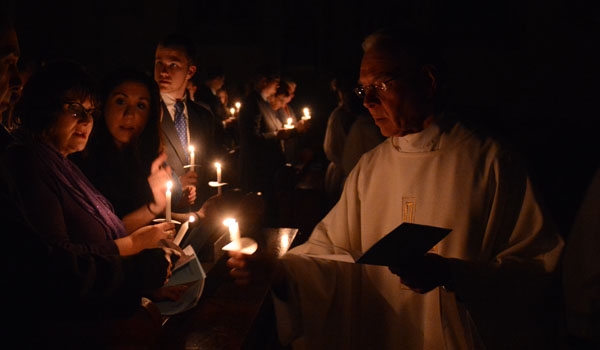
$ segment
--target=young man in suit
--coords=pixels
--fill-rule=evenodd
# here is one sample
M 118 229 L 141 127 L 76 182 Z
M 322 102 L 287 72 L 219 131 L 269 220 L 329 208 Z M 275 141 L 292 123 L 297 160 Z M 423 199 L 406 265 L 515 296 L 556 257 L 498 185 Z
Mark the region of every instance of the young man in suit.
M 195 61 L 196 55 L 196 48 L 194 42 L 183 34 L 173 33 L 162 39 L 158 44 L 155 52 L 154 77 L 160 88 L 162 102 L 163 114 L 161 125 L 169 165 L 178 176 L 184 189 L 188 186 L 196 186 L 196 199 L 193 205 L 194 210 L 199 208 L 206 199 L 216 193 L 215 189 L 208 186 L 208 182 L 216 179 L 215 170 L 213 163 L 224 159 L 223 127 L 209 110 L 191 100 L 186 89 L 189 80 L 196 74 L 197 68 Z M 185 167 L 191 163 L 189 146 L 194 146 L 194 167 Z

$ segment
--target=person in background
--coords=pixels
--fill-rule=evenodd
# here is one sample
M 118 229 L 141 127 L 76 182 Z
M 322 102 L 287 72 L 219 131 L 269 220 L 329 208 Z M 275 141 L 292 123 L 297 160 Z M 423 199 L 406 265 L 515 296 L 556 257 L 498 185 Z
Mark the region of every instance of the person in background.
M 295 130 L 291 128 L 285 128 L 268 101 L 276 92 L 279 85 L 280 75 L 278 71 L 269 65 L 265 65 L 258 68 L 254 77 L 250 84 L 249 92 L 242 103 L 243 107 L 240 111 L 239 118 L 240 145 L 239 164 L 239 183 L 242 190 L 263 194 L 267 208 L 265 220 L 271 225 L 275 225 L 277 220 L 277 207 L 275 194 L 277 178 L 286 166 L 286 162 L 281 142 L 295 135 Z
M 338 100 L 338 104 L 328 118 L 323 145 L 323 149 L 329 162 L 325 176 L 325 189 L 330 205 L 334 205 L 340 197 L 345 179 L 348 174 L 357 162 L 361 155 L 382 142 L 384 138 L 370 116 L 368 110 L 362 105 L 362 101 L 356 95 L 353 90 L 357 79 L 353 74 L 341 73 L 331 81 L 331 88 Z
M 555 282 L 564 242 L 540 200 L 520 159 L 495 139 L 476 133 L 444 113 L 444 81 L 435 38 L 407 27 L 378 30 L 365 38 L 357 92 L 386 140 L 362 156 L 347 178 L 339 201 L 315 228 L 307 242 L 293 248 L 281 258 L 274 260 L 232 252 L 227 263 L 237 284 L 244 285 L 266 273 L 271 279 L 280 340 L 294 349 L 338 348 L 349 349 L 541 349 L 558 348 L 559 310 L 553 309 L 547 298 L 556 294 Z M 404 222 L 452 229 L 450 233 L 425 254 L 386 266 L 358 264 L 327 259 L 331 254 L 351 252 L 359 256 L 388 233 Z
M 219 98 L 221 103 L 226 110 L 227 111 L 229 111 L 230 106 L 229 101 L 229 95 L 226 87 L 224 86 L 219 89 L 218 89 L 216 94 Z
M 163 38 L 158 44 L 155 51 L 154 72 L 154 78 L 158 85 L 161 93 L 163 114 L 161 125 L 169 164 L 174 172 L 179 176 L 181 184 L 184 188 L 190 185 L 196 186 L 196 201 L 192 209 L 199 209 L 203 202 L 217 191 L 208 186 L 208 182 L 215 179 L 215 170 L 213 163 L 224 158 L 225 148 L 223 138 L 223 127 L 221 123 L 216 121 L 211 111 L 191 101 L 187 93 L 188 81 L 196 74 L 197 68 L 195 61 L 196 57 L 196 47 L 193 41 L 185 35 L 177 33 L 172 33 Z M 193 167 L 187 167 L 191 163 L 189 146 L 195 146 L 195 163 Z
M 224 181 L 235 187 L 237 170 L 236 168 L 237 162 L 237 150 L 239 139 L 236 115 L 232 115 L 229 110 L 218 95 L 219 90 L 228 93 L 224 89 L 226 77 L 224 69 L 220 66 L 211 66 L 206 69 L 201 76 L 201 80 L 196 93 L 196 102 L 207 105 L 215 117 L 217 122 L 222 125 L 222 140 L 226 151 L 226 155 L 222 160 L 223 165 L 226 169 Z
M 2 298 L 7 301 L 5 312 L 11 315 L 19 315 L 19 322 L 7 322 L 1 333 L 4 341 L 13 344 L 24 344 L 28 347 L 79 348 L 94 346 L 107 348 L 126 347 L 141 347 L 150 349 L 156 342 L 161 327 L 160 318 L 147 302 L 140 303 L 144 294 L 162 286 L 168 281 L 172 267 L 179 257 L 179 253 L 169 248 L 146 249 L 137 254 L 125 257 L 117 255 L 80 254 L 60 246 L 49 244 L 44 233 L 50 227 L 46 227 L 41 231 L 36 230 L 26 215 L 20 195 L 4 161 L 4 152 L 6 145 L 3 140 L 0 156 L 0 216 L 4 226 L 14 230 L 13 234 L 7 235 L 4 244 L 9 247 L 2 256 L 2 273 L 5 279 L 18 288 L 3 288 Z M 0 10 L 0 83 L 0 96 L 4 96 L 11 85 L 3 83 L 17 78 L 18 71 L 16 64 L 20 54 L 18 40 L 14 26 L 10 19 L 10 11 L 2 6 Z M 27 330 L 28 337 L 23 338 L 23 330 Z M 71 322 L 67 328 L 59 325 Z M 18 247 L 26 247 L 26 253 Z
M 202 76 L 202 80 L 196 91 L 196 100 L 205 104 L 208 105 L 211 111 L 218 121 L 222 123 L 231 116 L 228 110 L 226 110 L 220 99 L 217 95 L 217 91 L 224 87 L 225 81 L 225 74 L 222 67 L 215 66 L 215 67 L 208 67 Z

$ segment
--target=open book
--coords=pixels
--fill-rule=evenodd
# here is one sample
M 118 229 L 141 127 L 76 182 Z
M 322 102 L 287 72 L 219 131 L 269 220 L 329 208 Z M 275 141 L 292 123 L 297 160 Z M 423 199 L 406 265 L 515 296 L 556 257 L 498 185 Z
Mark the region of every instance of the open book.
M 165 286 L 172 286 L 176 285 L 187 284 L 188 288 L 177 301 L 160 301 L 155 303 L 163 316 L 171 316 L 188 310 L 196 305 L 203 291 L 206 275 L 191 245 L 189 245 L 183 250 L 177 245 L 170 241 L 163 241 L 163 244 L 167 247 L 177 250 L 182 254 L 179 260 L 175 264 L 172 275 Z
M 392 266 L 398 263 L 424 254 L 432 248 L 448 234 L 452 230 L 446 228 L 410 223 L 402 223 L 363 253 L 348 250 L 337 246 L 333 247 L 336 253 L 329 255 L 310 255 L 318 258 L 363 264 L 387 266 Z M 308 240 L 308 243 L 312 244 L 325 245 L 320 243 Z

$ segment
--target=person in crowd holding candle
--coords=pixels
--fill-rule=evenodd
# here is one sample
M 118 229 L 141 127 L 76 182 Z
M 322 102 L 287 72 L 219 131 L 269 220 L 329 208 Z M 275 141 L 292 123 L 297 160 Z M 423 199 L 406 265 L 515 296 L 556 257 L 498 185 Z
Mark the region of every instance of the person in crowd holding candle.
M 165 210 L 165 193 L 167 181 L 174 181 L 173 196 L 174 208 L 189 208 L 196 200 L 195 186 L 189 185 L 182 189 L 177 177 L 173 177 L 167 166 L 168 160 L 163 148 L 160 126 L 161 105 L 158 87 L 153 78 L 145 73 L 133 68 L 119 68 L 107 74 L 103 80 L 101 96 L 104 111 L 97 119 L 87 147 L 84 151 L 73 154 L 71 158 L 82 170 L 94 185 L 113 205 L 116 213 L 123 221 L 129 233 L 148 224 Z
M 202 231 L 206 217 L 204 206 L 197 210 L 185 210 L 195 201 L 195 187 L 190 185 L 182 191 L 178 178 L 171 172 L 166 154 L 162 149 L 160 125 L 160 94 L 156 83 L 150 75 L 133 68 L 118 68 L 105 76 L 102 89 L 103 112 L 97 119 L 87 147 L 83 152 L 78 152 L 70 156 L 80 167 L 94 185 L 114 206 L 116 214 L 122 219 L 128 232 L 132 232 L 149 223 L 154 219 L 167 214 L 167 205 L 174 203 L 168 211 L 172 219 L 184 224 L 193 215 L 195 220 L 191 226 L 201 242 L 208 233 Z M 167 198 L 167 182 L 172 184 L 170 195 L 172 199 Z
M 440 69 L 435 38 L 403 27 L 377 31 L 365 38 L 357 91 L 386 140 L 363 156 L 347 178 L 339 201 L 315 228 L 307 242 L 292 249 L 281 258 L 262 266 L 260 255 L 249 256 L 232 252 L 227 263 L 237 284 L 248 284 L 259 273 L 270 272 L 280 339 L 285 345 L 292 344 L 292 348 L 400 349 L 549 349 L 558 347 L 558 304 L 549 303 L 547 298 L 557 294 L 555 284 L 564 242 L 540 200 L 520 159 L 507 151 L 507 146 L 490 137 L 469 129 L 443 112 L 443 73 Z M 406 263 L 390 267 L 358 264 L 322 259 L 317 256 L 344 251 L 362 253 L 407 219 L 419 224 L 450 228 L 451 232 L 429 252 Z M 412 196 L 413 217 L 403 218 L 403 196 Z
M 169 164 L 174 172 L 179 176 L 182 186 L 196 185 L 196 201 L 193 208 L 197 210 L 212 194 L 212 189 L 207 185 L 214 170 L 210 165 L 216 160 L 224 159 L 224 155 L 226 151 L 223 136 L 223 127 L 221 121 L 217 122 L 210 110 L 190 100 L 186 89 L 188 82 L 196 73 L 196 47 L 193 41 L 185 35 L 178 33 L 174 33 L 166 36 L 159 42 L 155 50 L 154 77 L 159 86 L 162 102 L 163 115 L 161 125 Z M 190 160 L 188 146 L 193 145 L 196 151 L 196 167 L 187 167 Z
M 239 183 L 242 189 L 252 192 L 261 192 L 267 204 L 267 212 L 270 216 L 266 218 L 270 225 L 276 224 L 276 218 L 277 206 L 275 201 L 276 181 L 277 177 L 285 167 L 286 162 L 283 147 L 283 141 L 293 136 L 297 131 L 293 128 L 284 128 L 284 124 L 278 117 L 275 111 L 268 102 L 276 92 L 279 85 L 280 75 L 278 71 L 271 66 L 266 65 L 258 67 L 254 78 L 250 83 L 249 92 L 242 104 L 245 107 L 240 110 L 239 119 L 240 142 L 239 167 Z
M 331 82 L 331 88 L 339 102 L 329 116 L 323 142 L 323 149 L 329 162 L 325 176 L 325 190 L 331 206 L 335 204 L 340 197 L 345 179 L 363 153 L 371 149 L 382 142 L 384 138 L 371 117 L 367 109 L 363 106 L 362 101 L 353 91 L 358 77 L 348 72 L 340 72 Z
M 65 61 L 50 62 L 32 77 L 23 90 L 22 96 L 15 108 L 15 114 L 21 123 L 16 132 L 19 137 L 6 151 L 5 163 L 15 177 L 17 187 L 23 198 L 25 210 L 38 231 L 52 233 L 46 238 L 54 244 L 68 246 L 83 252 L 89 251 L 110 254 L 132 255 L 146 248 L 157 247 L 160 240 L 170 238 L 175 234 L 173 224 L 162 224 L 145 226 L 129 234 L 124 224 L 115 213 L 112 205 L 96 188 L 73 162 L 67 158 L 70 154 L 82 151 L 86 145 L 95 120 L 100 114 L 96 81 L 77 63 Z
M 148 348 L 156 344 L 161 325 L 159 315 L 149 302 L 140 303 L 140 299 L 149 291 L 160 287 L 169 280 L 173 265 L 179 257 L 179 253 L 169 248 L 146 249 L 135 255 L 124 257 L 117 255 L 104 255 L 89 253 L 77 253 L 64 247 L 48 243 L 46 233 L 52 227 L 43 227 L 40 232 L 32 225 L 25 212 L 20 195 L 3 157 L 7 145 L 3 143 L 0 153 L 0 217 L 5 226 L 19 231 L 4 238 L 8 248 L 2 256 L 2 270 L 4 278 L 19 288 L 4 288 L 2 295 L 8 314 L 19 315 L 19 322 L 9 322 L 3 326 L 3 340 L 11 344 L 24 343 L 33 348 L 84 348 L 93 344 L 99 347 L 137 347 Z M 15 29 L 9 15 L 10 11 L 2 6 L 0 12 L 0 83 L 12 79 L 19 73 L 16 65 L 19 55 L 19 44 Z M 0 97 L 5 94 L 10 85 L 0 84 Z M 19 247 L 27 247 L 26 257 Z M 24 330 L 30 336 L 23 339 Z
M 298 165 L 301 159 L 298 148 L 300 145 L 298 141 L 302 134 L 306 133 L 310 126 L 310 122 L 307 120 L 297 118 L 295 112 L 289 104 L 294 96 L 296 83 L 286 80 L 280 80 L 279 85 L 275 93 L 268 98 L 269 102 L 277 117 L 284 125 L 284 126 L 291 125 L 296 129 L 292 136 L 292 137 L 285 139 L 283 149 L 286 159 L 286 163 L 294 165 Z
M 233 175 L 233 165 L 236 161 L 237 157 L 237 147 L 238 141 L 237 121 L 236 114 L 232 114 L 217 94 L 219 91 L 224 89 L 225 81 L 225 72 L 222 66 L 210 66 L 201 74 L 196 74 L 201 78 L 196 94 L 196 101 L 208 105 L 216 120 L 223 125 L 223 140 L 227 153 L 227 157 L 222 160 L 229 170 L 227 182 L 234 182 Z
M 217 91 L 223 87 L 225 83 L 225 73 L 222 67 L 218 66 L 207 67 L 206 71 L 202 74 L 201 81 L 196 92 L 196 100 L 204 103 L 208 105 L 211 111 L 218 121 L 222 123 L 230 117 L 230 115 L 217 95 Z

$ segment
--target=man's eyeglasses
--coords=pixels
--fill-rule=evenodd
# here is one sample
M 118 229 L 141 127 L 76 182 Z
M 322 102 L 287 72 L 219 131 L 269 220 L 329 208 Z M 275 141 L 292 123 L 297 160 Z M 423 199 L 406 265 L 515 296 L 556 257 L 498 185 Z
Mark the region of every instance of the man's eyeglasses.
M 377 81 L 372 84 L 368 85 L 359 85 L 355 88 L 353 90 L 354 92 L 359 98 L 364 99 L 367 93 L 372 90 L 376 92 L 376 93 L 380 93 L 385 92 L 388 88 L 387 84 L 394 80 L 398 79 L 400 77 L 398 76 L 389 79 L 381 82 Z
M 87 118 L 91 118 L 94 120 L 99 118 L 102 112 L 98 109 L 85 109 L 80 103 L 74 102 L 64 102 L 67 106 L 67 111 L 73 115 L 77 119 L 83 121 L 89 119 Z

